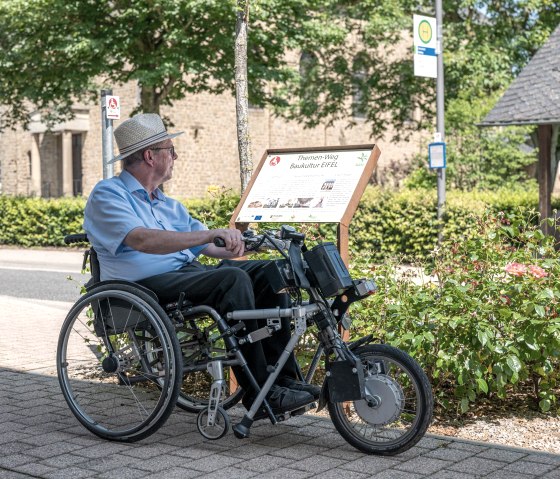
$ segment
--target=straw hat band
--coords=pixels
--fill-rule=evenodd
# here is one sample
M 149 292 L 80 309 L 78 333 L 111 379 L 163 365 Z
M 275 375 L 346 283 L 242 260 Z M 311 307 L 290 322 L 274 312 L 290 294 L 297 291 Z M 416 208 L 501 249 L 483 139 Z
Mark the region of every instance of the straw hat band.
M 146 147 L 167 139 L 169 136 L 166 131 L 161 131 L 163 132 L 158 133 L 140 141 L 127 146 L 120 149 L 120 157 L 140 150 Z

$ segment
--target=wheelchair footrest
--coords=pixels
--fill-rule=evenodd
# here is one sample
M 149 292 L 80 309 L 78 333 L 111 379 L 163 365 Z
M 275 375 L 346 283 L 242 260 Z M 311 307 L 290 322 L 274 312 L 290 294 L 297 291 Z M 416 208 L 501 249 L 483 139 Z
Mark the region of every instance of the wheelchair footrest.
M 233 431 L 235 436 L 239 439 L 244 439 L 250 437 L 250 427 L 252 426 L 253 420 L 252 420 L 246 416 L 244 416 L 240 423 L 233 426 Z

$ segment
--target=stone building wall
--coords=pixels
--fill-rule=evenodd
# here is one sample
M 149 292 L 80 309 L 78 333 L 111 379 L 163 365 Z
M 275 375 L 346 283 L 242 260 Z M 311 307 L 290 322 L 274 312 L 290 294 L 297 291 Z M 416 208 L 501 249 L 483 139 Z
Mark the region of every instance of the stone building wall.
M 203 94 L 189 95 L 184 99 L 176 102 L 173 108 L 165 107 L 160 112 L 174 123 L 168 130 L 186 132 L 174 140 L 179 157 L 174 167 L 174 178 L 164 186 L 166 193 L 176 197 L 200 197 L 205 195 L 208 186 L 213 185 L 239 190 L 240 181 L 236 131 L 235 100 L 229 93 L 219 95 Z M 328 146 L 377 143 L 381 151 L 378 176 L 391 169 L 391 164 L 420 151 L 420 134 L 407 142 L 395 143 L 391 141 L 392 131 L 387 132 L 386 138 L 371 139 L 369 127 L 364 121 L 357 119 L 357 125 L 349 130 L 343 121 L 328 128 L 321 126 L 311 129 L 304 129 L 301 125 L 274 117 L 267 109 L 251 109 L 249 123 L 255 168 L 267 148 L 284 148 L 318 146 Z M 28 195 L 35 194 L 31 170 L 31 153 L 33 141 L 39 140 L 39 151 L 41 163 L 41 196 L 59 196 L 63 194 L 62 185 L 61 132 L 33 135 L 27 131 L 20 130 L 0 133 L 0 150 L 2 193 Z M 101 129 L 101 112 L 99 104 L 85 106 L 89 109 L 89 126 L 87 131 L 77 132 L 82 134 L 83 143 L 82 160 L 82 187 L 84 195 L 88 194 L 96 183 L 102 178 Z M 113 93 L 121 98 L 121 120 L 113 122 L 115 128 L 137 106 L 137 88 L 134 83 L 113 88 Z M 47 182 L 50 186 L 50 192 L 46 187 Z M 116 164 L 115 173 L 120 170 Z

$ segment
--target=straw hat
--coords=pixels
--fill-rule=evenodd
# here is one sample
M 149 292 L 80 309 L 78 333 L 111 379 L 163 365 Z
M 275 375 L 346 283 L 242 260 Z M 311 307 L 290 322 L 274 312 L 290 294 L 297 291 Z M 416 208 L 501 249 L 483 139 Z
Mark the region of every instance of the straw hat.
M 130 155 L 147 147 L 165 140 L 174 138 L 184 132 L 168 134 L 162 120 L 159 115 L 151 113 L 139 114 L 123 122 L 115 129 L 114 134 L 119 150 L 119 154 L 107 163 L 112 163 L 123 159 Z

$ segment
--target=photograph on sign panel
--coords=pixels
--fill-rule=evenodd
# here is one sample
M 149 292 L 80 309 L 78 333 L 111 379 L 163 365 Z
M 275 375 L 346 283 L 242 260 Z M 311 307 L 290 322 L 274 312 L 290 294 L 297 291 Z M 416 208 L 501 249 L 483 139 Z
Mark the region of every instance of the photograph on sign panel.
M 296 202 L 297 202 L 297 198 L 288 198 L 280 201 L 279 208 L 293 208 Z
M 296 208 L 308 208 L 311 206 L 311 202 L 313 199 L 313 197 L 308 197 L 310 198 L 297 198 L 297 201 L 295 205 L 293 206 Z
M 267 198 L 263 206 L 265 208 L 276 208 L 278 204 L 279 200 L 279 198 Z
M 321 187 L 321 190 L 332 190 L 334 186 L 334 184 L 336 180 L 334 179 L 325 180 Z

